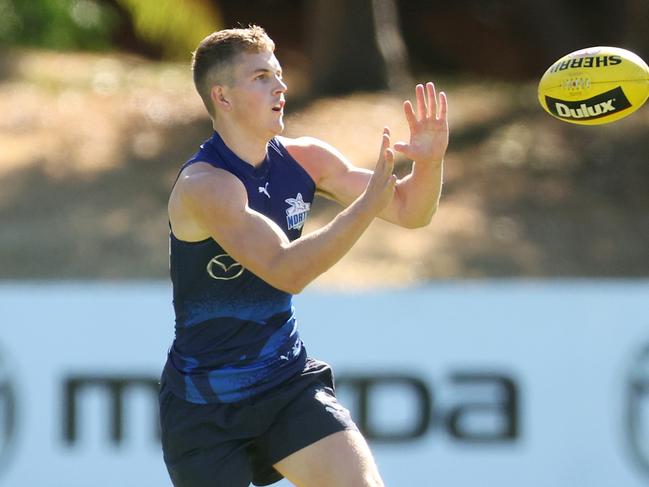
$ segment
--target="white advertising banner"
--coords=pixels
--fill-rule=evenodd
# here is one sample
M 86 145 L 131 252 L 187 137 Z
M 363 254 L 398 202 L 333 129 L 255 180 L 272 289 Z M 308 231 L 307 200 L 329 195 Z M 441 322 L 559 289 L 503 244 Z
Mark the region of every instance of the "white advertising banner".
M 352 294 L 309 291 L 295 298 L 298 321 L 309 354 L 333 365 L 339 394 L 369 439 L 388 487 L 446 486 L 553 487 L 639 487 L 649 484 L 649 281 L 509 281 L 457 282 L 408 289 Z M 157 382 L 173 332 L 171 293 L 167 283 L 108 284 L 102 283 L 34 284 L 0 284 L 0 486 L 106 487 L 170 486 L 161 456 L 157 426 Z

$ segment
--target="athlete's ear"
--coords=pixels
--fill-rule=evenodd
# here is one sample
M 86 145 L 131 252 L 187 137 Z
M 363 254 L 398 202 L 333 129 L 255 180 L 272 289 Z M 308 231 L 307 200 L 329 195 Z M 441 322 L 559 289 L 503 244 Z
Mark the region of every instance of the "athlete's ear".
M 211 98 L 214 105 L 216 109 L 228 111 L 231 109 L 230 101 L 229 103 L 227 93 L 227 88 L 223 85 L 214 85 L 211 89 Z

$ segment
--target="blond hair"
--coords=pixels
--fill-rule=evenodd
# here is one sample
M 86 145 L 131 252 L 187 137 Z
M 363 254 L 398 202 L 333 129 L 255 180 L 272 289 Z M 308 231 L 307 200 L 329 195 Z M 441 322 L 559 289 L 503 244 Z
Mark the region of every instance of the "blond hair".
M 246 28 L 228 29 L 214 32 L 203 39 L 199 44 L 192 57 L 192 68 L 195 87 L 201 97 L 206 108 L 212 117 L 216 116 L 211 99 L 211 89 L 216 84 L 225 84 L 232 83 L 232 66 L 238 55 L 244 53 L 274 52 L 275 44 L 262 27 L 252 25 Z

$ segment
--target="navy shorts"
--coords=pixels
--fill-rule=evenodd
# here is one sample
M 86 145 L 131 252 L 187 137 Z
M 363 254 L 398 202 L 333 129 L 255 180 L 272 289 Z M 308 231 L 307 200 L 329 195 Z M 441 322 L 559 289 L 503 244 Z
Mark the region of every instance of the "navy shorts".
M 248 487 L 251 482 L 258 486 L 268 485 L 280 480 L 283 476 L 273 468 L 274 464 L 291 454 L 331 434 L 345 430 L 357 430 L 348 411 L 337 402 L 334 391 L 332 371 L 327 364 L 309 358 L 303 371 L 280 386 L 256 397 L 235 403 L 217 404 L 195 404 L 176 397 L 163 382 L 160 389 L 160 416 L 164 459 L 174 487 Z

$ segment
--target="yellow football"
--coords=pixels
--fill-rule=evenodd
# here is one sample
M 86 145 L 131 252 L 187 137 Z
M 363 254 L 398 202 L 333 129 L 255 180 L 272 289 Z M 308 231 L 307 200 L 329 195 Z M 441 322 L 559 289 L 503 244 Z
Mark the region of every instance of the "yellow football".
M 579 50 L 566 55 L 551 65 L 541 78 L 538 89 L 538 98 L 541 105 L 550 115 L 567 122 L 585 125 L 596 125 L 609 123 L 626 117 L 641 107 L 649 96 L 649 69 L 646 63 L 637 55 L 627 50 L 614 47 L 599 46 Z

